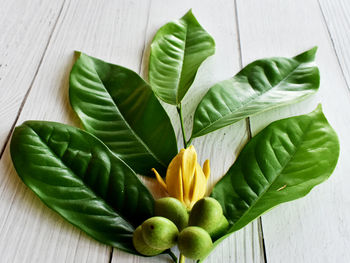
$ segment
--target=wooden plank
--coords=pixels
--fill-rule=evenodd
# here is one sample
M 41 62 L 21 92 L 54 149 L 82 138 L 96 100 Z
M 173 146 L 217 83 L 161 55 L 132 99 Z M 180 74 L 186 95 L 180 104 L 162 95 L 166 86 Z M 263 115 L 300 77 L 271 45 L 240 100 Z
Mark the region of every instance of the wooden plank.
M 16 118 L 22 102 L 32 82 L 38 68 L 59 15 L 64 1 L 47 1 L 35 0 L 30 2 L 23 0 L 12 1 L 0 0 L 0 7 L 0 87 L 0 155 L 10 133 L 11 128 Z
M 350 140 L 348 133 L 350 126 L 348 115 L 350 108 L 350 99 L 349 94 L 321 13 L 317 1 L 290 0 L 282 1 L 267 1 L 238 0 L 238 13 L 243 65 L 259 58 L 273 56 L 293 56 L 316 45 L 319 46 L 316 62 L 320 69 L 321 75 L 321 86 L 317 95 L 304 102 L 274 110 L 251 118 L 252 129 L 255 134 L 272 121 L 289 116 L 307 113 L 314 109 L 317 103 L 322 102 L 324 113 L 338 134 L 341 146 L 340 158 L 336 170 L 329 180 L 316 188 L 305 198 L 280 206 L 263 216 L 262 220 L 266 248 L 267 262 L 350 262 L 349 240 L 350 228 L 348 222 L 350 222 L 349 197 L 348 192 L 350 165 L 349 161 L 350 147 Z
M 181 1 L 172 1 L 152 0 L 146 34 L 146 46 L 143 61 L 143 72 L 146 76 L 150 44 L 157 30 L 167 22 L 182 17 L 191 7 L 194 14 L 202 25 L 214 38 L 216 42 L 216 54 L 203 63 L 193 85 L 184 99 L 183 106 L 185 117 L 185 123 L 187 134 L 191 132 L 193 113 L 197 104 L 208 89 L 215 83 L 230 77 L 239 70 L 240 66 L 235 18 L 235 7 L 233 1 L 225 0 L 216 1 L 214 6 L 211 0 Z M 236 124 L 206 136 L 194 140 L 192 144 L 196 147 L 200 164 L 210 157 L 212 172 L 209 186 L 210 190 L 214 184 L 227 170 L 232 164 L 240 150 L 247 140 L 246 123 L 242 121 Z M 206 262 L 218 262 L 218 258 L 223 262 L 262 262 L 263 258 L 259 236 L 257 222 L 255 222 L 233 235 L 218 246 Z M 133 257 L 114 249 L 112 263 L 121 262 L 164 262 L 164 256 L 152 258 Z M 173 124 L 178 135 L 179 147 L 183 147 L 178 119 L 175 107 L 165 105 L 173 121 Z M 153 190 L 157 190 L 157 186 L 149 182 Z M 161 197 L 161 192 L 157 191 L 156 195 Z
M 339 0 L 335 1 L 327 0 L 319 0 L 322 12 L 325 19 L 328 30 L 331 36 L 332 43 L 334 47 L 345 78 L 347 83 L 348 89 L 350 85 L 350 53 L 349 49 L 350 43 L 350 37 L 349 33 L 350 27 L 350 1 L 346 0 Z
M 76 0 L 66 2 L 40 68 L 36 77 L 31 91 L 20 115 L 17 125 L 28 119 L 33 119 L 57 121 L 78 126 L 79 123 L 68 103 L 68 77 L 73 62 L 74 50 L 79 50 L 114 63 L 120 64 L 138 71 L 140 66 L 147 19 L 148 1 L 133 1 L 125 0 L 115 1 L 109 0 L 95 1 L 91 0 L 83 2 Z M 11 163 L 7 146 L 0 164 L 0 212 L 0 244 L 1 262 L 109 262 L 111 248 L 95 241 L 68 223 L 55 213 L 46 207 L 18 178 Z M 32 28 L 28 34 L 34 34 L 36 28 Z

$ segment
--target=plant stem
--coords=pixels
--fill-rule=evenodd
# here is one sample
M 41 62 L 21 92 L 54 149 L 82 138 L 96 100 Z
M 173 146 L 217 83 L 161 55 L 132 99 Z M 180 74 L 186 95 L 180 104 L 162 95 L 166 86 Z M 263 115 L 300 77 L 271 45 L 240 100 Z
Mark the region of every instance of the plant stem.
M 184 126 L 183 120 L 182 109 L 181 103 L 180 102 L 177 106 L 177 111 L 179 115 L 181 127 L 183 139 L 184 148 L 187 148 L 188 144 L 187 143 L 185 131 Z
M 173 252 L 169 249 L 167 252 L 174 262 L 177 263 L 178 259 Z
M 187 145 L 190 145 L 193 139 L 194 138 L 190 138 L 187 142 Z
M 185 263 L 185 256 L 184 255 L 180 253 L 180 256 L 179 263 Z

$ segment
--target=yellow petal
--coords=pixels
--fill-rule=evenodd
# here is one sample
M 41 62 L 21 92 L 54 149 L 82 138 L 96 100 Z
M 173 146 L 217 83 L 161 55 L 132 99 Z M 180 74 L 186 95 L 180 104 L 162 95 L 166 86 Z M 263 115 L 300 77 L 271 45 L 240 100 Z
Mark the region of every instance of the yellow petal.
M 195 173 L 191 187 L 192 189 L 191 188 L 190 204 L 190 208 L 200 199 L 204 197 L 206 190 L 207 180 L 205 175 L 204 174 L 202 169 L 198 163 L 196 165 Z
M 157 180 L 159 184 L 163 187 L 166 192 L 167 190 L 167 186 L 163 179 L 162 178 L 156 170 L 157 169 L 152 168 L 152 171 L 155 173 L 156 177 Z
M 179 154 L 175 156 L 168 166 L 166 177 L 166 183 L 169 195 L 176 198 L 182 202 L 183 202 L 183 189 L 182 172 L 181 170 L 182 156 L 184 152 L 182 149 Z
M 208 180 L 210 176 L 210 163 L 208 159 L 204 162 L 203 167 L 203 171 L 206 178 Z
M 194 176 L 197 162 L 197 154 L 193 145 L 191 145 L 184 151 L 183 152 L 181 169 L 182 171 L 182 175 L 184 200 L 190 200 L 190 193 L 192 181 Z

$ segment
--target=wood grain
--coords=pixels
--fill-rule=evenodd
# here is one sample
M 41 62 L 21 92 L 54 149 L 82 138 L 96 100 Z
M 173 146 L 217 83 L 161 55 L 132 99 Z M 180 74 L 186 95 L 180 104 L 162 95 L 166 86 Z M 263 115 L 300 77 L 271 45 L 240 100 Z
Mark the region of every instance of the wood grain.
M 350 109 L 350 100 L 349 93 L 344 80 L 317 1 L 290 0 L 286 1 L 247 1 L 239 0 L 238 5 L 238 13 L 241 37 L 243 65 L 259 58 L 273 56 L 293 56 L 316 45 L 319 46 L 316 62 L 320 69 L 321 77 L 321 85 L 318 94 L 307 101 L 258 115 L 251 118 L 252 133 L 255 134 L 272 121 L 289 116 L 307 113 L 314 109 L 318 103 L 322 103 L 324 112 L 329 121 L 339 135 L 341 152 L 337 168 L 329 180 L 316 188 L 305 198 L 282 205 L 263 216 L 262 220 L 268 262 L 350 262 L 350 252 L 348 248 L 350 244 L 349 235 L 350 210 L 348 209 L 350 202 L 348 192 L 350 164 L 347 160 L 350 150 L 350 140 L 348 134 L 350 123 L 348 116 Z
M 46 49 L 57 20 L 61 12 L 64 0 L 54 1 L 45 1 L 35 0 L 30 2 L 23 0 L 12 1 L 0 0 L 0 7 L 0 74 L 0 156 L 1 156 L 3 148 L 8 139 L 12 126 L 17 116 L 24 98 L 27 92 L 30 88 Z
M 79 50 L 89 54 L 130 68 L 138 71 L 141 61 L 147 15 L 148 2 L 130 1 L 84 1 L 84 4 L 77 0 L 66 2 L 41 65 L 20 116 L 17 125 L 28 119 L 33 119 L 57 121 L 79 126 L 77 119 L 72 111 L 68 101 L 68 75 L 74 60 L 74 50 Z M 111 248 L 95 241 L 68 223 L 55 213 L 46 207 L 18 178 L 11 163 L 7 146 L 7 148 L 0 162 L 0 212 L 0 244 L 1 262 L 109 262 Z
M 350 43 L 350 15 L 350 1 L 344 0 L 339 0 L 335 1 L 329 0 L 319 0 L 319 2 L 325 21 L 328 30 L 331 38 L 332 44 L 334 47 L 345 78 L 347 83 L 348 89 L 350 86 L 350 53 L 349 49 Z

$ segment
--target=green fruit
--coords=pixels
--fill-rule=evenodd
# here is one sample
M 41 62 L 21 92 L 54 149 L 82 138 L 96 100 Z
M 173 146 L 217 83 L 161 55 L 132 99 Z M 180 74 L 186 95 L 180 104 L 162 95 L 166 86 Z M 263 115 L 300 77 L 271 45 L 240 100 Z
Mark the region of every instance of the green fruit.
M 142 235 L 144 240 L 147 245 L 153 248 L 160 249 L 167 249 L 175 245 L 179 232 L 176 226 L 173 222 L 166 218 L 162 217 L 153 217 L 148 219 L 142 223 Z
M 178 199 L 171 197 L 164 197 L 166 198 L 162 198 L 155 201 L 155 215 L 164 217 L 172 221 L 177 226 L 179 230 L 181 230 L 188 225 L 188 220 L 189 216 L 187 211 L 185 205 L 178 200 Z
M 191 226 L 186 228 L 179 234 L 178 239 L 178 244 L 179 250 L 185 257 L 197 260 L 198 259 L 202 259 L 212 250 L 213 244 L 210 236 L 204 229 L 195 226 Z
M 218 222 L 222 219 L 223 213 L 222 207 L 219 202 L 215 199 L 210 197 L 206 197 L 196 202 L 191 211 L 189 219 L 189 226 L 198 226 L 202 228 L 208 232 L 211 236 L 216 233 L 219 226 Z
M 141 254 L 147 256 L 152 256 L 160 254 L 163 250 L 152 248 L 145 243 L 142 236 L 142 227 L 140 226 L 138 227 L 137 227 L 133 234 L 133 244 L 136 250 Z
M 223 214 L 220 220 L 216 229 L 210 235 L 213 240 L 215 240 L 219 238 L 225 234 L 229 225 L 229 224 L 225 216 Z

